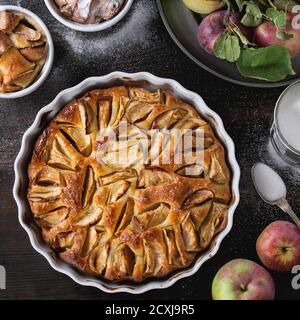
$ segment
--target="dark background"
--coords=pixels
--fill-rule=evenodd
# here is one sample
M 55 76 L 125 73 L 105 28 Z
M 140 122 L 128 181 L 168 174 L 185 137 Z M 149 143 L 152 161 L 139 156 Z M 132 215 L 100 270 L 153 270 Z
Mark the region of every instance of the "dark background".
M 252 165 L 259 160 L 266 162 L 278 171 L 286 182 L 288 189 L 288 198 L 296 211 L 300 206 L 299 188 L 300 184 L 300 172 L 282 162 L 269 146 L 269 134 L 275 102 L 283 89 L 256 89 L 233 85 L 211 75 L 197 66 L 180 51 L 170 38 L 161 20 L 154 0 L 136 0 L 130 12 L 119 24 L 108 31 L 89 34 L 79 33 L 65 27 L 55 20 L 47 9 L 43 1 L 0 1 L 1 4 L 18 4 L 33 11 L 41 17 L 50 29 L 55 46 L 55 61 L 51 74 L 43 85 L 34 93 L 24 98 L 13 100 L 0 100 L 0 264 L 7 269 L 7 289 L 0 292 L 0 299 L 187 299 L 211 299 L 211 283 L 216 272 L 226 262 L 235 258 L 246 258 L 259 262 L 255 249 L 256 239 L 266 225 L 277 219 L 287 219 L 278 209 L 263 203 L 257 195 L 252 184 L 250 172 Z M 216 256 L 204 264 L 194 276 L 181 280 L 169 289 L 152 291 L 138 296 L 126 294 L 107 295 L 97 289 L 80 286 L 68 277 L 53 270 L 44 258 L 31 247 L 28 236 L 20 226 L 17 217 L 17 209 L 12 194 L 14 178 L 13 164 L 20 147 L 21 138 L 26 129 L 32 124 L 39 109 L 49 103 L 61 90 L 77 84 L 89 76 L 103 75 L 116 70 L 129 72 L 148 71 L 158 76 L 172 78 L 178 81 L 187 88 L 200 94 L 209 106 L 219 114 L 224 122 L 225 128 L 236 144 L 236 156 L 241 168 L 242 174 L 240 186 L 241 202 L 235 214 L 233 229 L 223 242 Z M 300 299 L 300 291 L 293 290 L 291 286 L 292 273 L 282 274 L 272 273 L 276 283 L 276 299 Z

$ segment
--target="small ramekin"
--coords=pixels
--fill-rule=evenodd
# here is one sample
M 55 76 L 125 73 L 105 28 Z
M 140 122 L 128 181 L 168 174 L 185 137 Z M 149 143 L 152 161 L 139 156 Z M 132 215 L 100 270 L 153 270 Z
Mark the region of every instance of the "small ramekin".
M 44 0 L 45 3 L 48 9 L 53 16 L 54 17 L 61 23 L 66 26 L 77 31 L 86 32 L 96 32 L 104 30 L 109 28 L 116 24 L 127 14 L 130 9 L 132 5 L 134 0 L 126 0 L 126 2 L 121 10 L 111 19 L 110 20 L 99 23 L 91 24 L 81 24 L 73 21 L 63 16 L 53 0 Z
M 54 46 L 52 38 L 50 32 L 45 24 L 37 15 L 30 11 L 24 8 L 16 6 L 10 5 L 0 5 L 0 11 L 9 11 L 18 13 L 27 16 L 37 23 L 40 28 L 41 28 L 43 32 L 46 37 L 48 45 L 48 55 L 44 65 L 38 76 L 30 86 L 19 91 L 11 93 L 0 93 L 0 98 L 9 99 L 13 99 L 23 97 L 32 93 L 38 89 L 48 76 L 51 70 L 53 65 L 54 55 Z
M 56 270 L 67 275 L 81 285 L 95 287 L 107 293 L 119 293 L 124 292 L 134 294 L 140 294 L 150 290 L 168 288 L 179 280 L 193 275 L 199 270 L 203 263 L 212 257 L 216 254 L 223 239 L 227 235 L 231 229 L 233 224 L 233 216 L 239 202 L 240 196 L 239 189 L 240 169 L 235 156 L 235 147 L 233 142 L 225 130 L 221 118 L 212 110 L 208 107 L 199 95 L 186 89 L 176 81 L 169 79 L 160 78 L 146 72 L 134 73 L 114 72 L 105 76 L 88 78 L 76 86 L 63 91 L 49 104 L 40 110 L 33 124 L 25 133 L 22 140 L 21 149 L 16 159 L 14 167 L 15 173 L 15 180 L 13 193 L 18 207 L 18 215 L 20 223 L 29 236 L 33 248 L 46 258 L 52 267 Z M 208 250 L 198 255 L 194 263 L 186 269 L 177 271 L 171 275 L 161 279 L 155 279 L 147 280 L 141 283 L 122 283 L 110 282 L 103 279 L 83 274 L 78 271 L 58 258 L 50 247 L 43 241 L 40 230 L 33 221 L 32 216 L 26 196 L 28 185 L 28 179 L 27 168 L 32 155 L 34 145 L 37 138 L 43 131 L 46 126 L 62 108 L 66 104 L 72 100 L 81 96 L 92 89 L 123 85 L 135 85 L 143 87 L 150 90 L 159 88 L 170 91 L 173 95 L 188 102 L 196 108 L 200 115 L 204 117 L 212 126 L 226 149 L 228 162 L 232 175 L 231 185 L 232 195 L 232 199 L 228 213 L 228 222 L 226 228 L 216 236 Z

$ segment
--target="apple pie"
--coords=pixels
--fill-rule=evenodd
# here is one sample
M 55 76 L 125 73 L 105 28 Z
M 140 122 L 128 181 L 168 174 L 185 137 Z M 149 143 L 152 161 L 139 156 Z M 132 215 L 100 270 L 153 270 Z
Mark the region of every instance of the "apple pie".
M 170 92 L 160 90 L 149 92 L 142 88 L 121 86 L 92 91 L 66 105 L 50 123 L 36 142 L 28 171 L 29 178 L 28 199 L 35 222 L 40 226 L 44 240 L 56 251 L 60 258 L 83 272 L 115 281 L 124 280 L 140 281 L 149 277 L 162 277 L 173 271 L 187 267 L 195 260 L 197 254 L 208 248 L 217 234 L 226 227 L 229 206 L 231 201 L 231 179 L 224 149 L 209 123 L 202 118 L 191 105 L 174 97 Z M 190 140 L 188 150 L 176 146 L 182 139 L 172 139 L 172 135 L 167 137 L 166 142 L 154 144 L 154 161 L 149 161 L 149 154 L 143 160 L 136 146 L 149 141 L 151 131 L 188 133 Z M 202 159 L 195 164 L 187 160 L 175 161 L 179 149 Z M 124 162 L 113 161 L 113 155 L 125 154 L 129 151 L 130 157 Z M 164 161 L 161 156 L 168 145 L 172 145 L 168 162 Z M 116 133 L 113 149 L 108 147 L 112 136 L 106 132 Z M 127 129 L 120 131 L 121 123 L 127 123 Z M 202 134 L 198 141 L 194 133 L 200 130 Z
M 0 92 L 7 93 L 18 91 L 27 87 L 36 79 L 42 68 L 45 62 L 47 54 L 47 44 L 45 36 L 36 23 L 29 18 L 19 14 L 7 11 L 0 11 Z
M 54 0 L 57 6 L 60 11 L 65 17 L 78 23 L 85 24 L 93 24 L 109 20 L 119 13 L 125 2 L 125 0 Z

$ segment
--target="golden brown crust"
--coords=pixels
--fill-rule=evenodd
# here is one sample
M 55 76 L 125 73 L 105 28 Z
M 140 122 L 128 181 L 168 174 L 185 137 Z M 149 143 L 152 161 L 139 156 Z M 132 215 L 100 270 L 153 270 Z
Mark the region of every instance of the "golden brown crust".
M 44 64 L 48 53 L 48 46 L 45 37 L 37 24 L 28 17 L 16 13 L 5 11 L 1 11 L 0 14 L 0 93 L 7 93 L 19 91 L 29 86 L 36 79 Z
M 28 169 L 29 181 L 28 198 L 35 221 L 42 229 L 44 238 L 59 254 L 63 260 L 81 270 L 111 280 L 127 280 L 141 281 L 148 277 L 160 277 L 166 275 L 172 271 L 186 267 L 193 261 L 198 253 L 208 247 L 217 233 L 224 229 L 227 223 L 228 207 L 231 199 L 230 174 L 226 161 L 223 147 L 216 137 L 210 125 L 200 117 L 193 107 L 173 97 L 170 93 L 159 90 L 153 93 L 140 88 L 115 87 L 107 89 L 94 90 L 83 97 L 66 105 L 37 140 L 31 162 Z M 142 164 L 131 160 L 127 164 L 117 165 L 111 163 L 111 153 L 102 150 L 108 138 L 97 135 L 100 130 L 112 128 L 121 136 L 119 125 L 124 119 L 130 123 L 129 128 L 130 143 L 134 146 L 136 136 L 147 139 L 143 130 L 158 129 L 179 129 L 181 133 L 186 129 L 203 129 L 202 148 L 194 145 L 190 151 L 203 156 L 202 165 L 177 164 L 174 154 L 171 153 L 171 162 L 163 165 L 161 148 L 156 156 L 157 162 L 153 164 Z M 118 142 L 119 154 L 123 152 L 122 143 Z

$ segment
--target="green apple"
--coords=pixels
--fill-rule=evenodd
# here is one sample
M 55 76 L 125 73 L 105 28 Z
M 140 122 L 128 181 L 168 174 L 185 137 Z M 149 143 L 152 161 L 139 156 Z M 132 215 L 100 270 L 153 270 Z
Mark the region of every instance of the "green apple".
M 212 289 L 212 295 L 214 300 L 273 300 L 275 295 L 275 290 L 274 281 L 268 271 L 256 263 L 246 259 L 237 259 L 229 262 L 220 269 L 213 280 Z
M 216 0 L 183 0 L 184 4 L 191 10 L 197 13 L 204 14 L 208 14 L 217 10 L 223 7 L 226 4 L 222 1 Z

